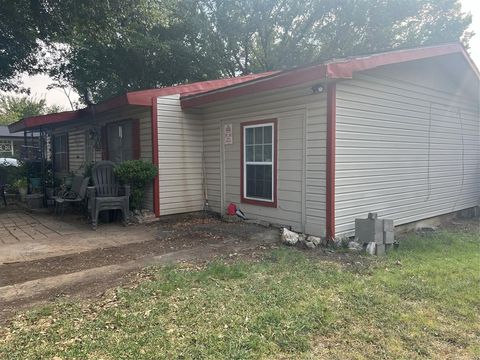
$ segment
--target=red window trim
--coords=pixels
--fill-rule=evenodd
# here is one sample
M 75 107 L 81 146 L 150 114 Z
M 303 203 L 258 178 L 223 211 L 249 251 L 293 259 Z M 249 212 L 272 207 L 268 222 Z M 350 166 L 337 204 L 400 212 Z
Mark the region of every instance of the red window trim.
M 240 134 L 241 141 L 240 154 L 241 152 L 240 161 L 241 174 L 240 185 L 241 203 L 243 203 L 260 206 L 277 208 L 277 179 L 278 157 L 278 122 L 276 118 L 259 120 L 244 122 L 240 124 L 241 128 L 241 136 Z M 263 200 L 257 200 L 249 199 L 244 197 L 244 128 L 247 126 L 264 124 L 271 123 L 275 124 L 274 125 L 273 136 L 274 145 L 273 152 L 274 150 L 273 173 L 273 201 Z

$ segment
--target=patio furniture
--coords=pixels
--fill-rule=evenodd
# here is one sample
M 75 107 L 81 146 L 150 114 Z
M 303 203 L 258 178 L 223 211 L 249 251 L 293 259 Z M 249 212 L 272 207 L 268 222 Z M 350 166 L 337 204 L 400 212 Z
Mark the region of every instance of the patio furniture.
M 86 199 L 87 189 L 90 178 L 88 177 L 84 178 L 80 176 L 78 176 L 81 180 L 80 186 L 77 187 L 78 179 L 74 179 L 74 182 L 72 185 L 72 190 L 65 192 L 60 196 L 54 197 L 55 205 L 55 213 L 56 215 L 61 208 L 61 217 L 63 218 L 65 206 L 68 204 L 79 204 L 86 205 Z M 73 189 L 75 184 L 75 190 Z M 78 192 L 74 191 L 78 189 Z
M 80 191 L 80 188 L 85 177 L 77 175 L 73 178 L 72 184 L 69 190 L 62 190 L 58 192 L 56 196 L 51 197 L 51 198 L 54 202 L 54 207 L 55 205 L 54 212 L 56 215 L 58 208 L 57 206 L 58 204 L 57 200 L 60 199 L 68 198 L 73 199 L 77 197 Z
M 94 186 L 92 187 L 88 187 L 88 206 L 91 218 L 93 230 L 96 230 L 97 226 L 99 213 L 105 210 L 121 210 L 122 212 L 123 223 L 125 226 L 128 219 L 129 209 L 130 186 L 120 186 L 118 183 L 114 173 L 114 163 L 110 161 L 99 161 L 92 167 L 92 178 Z

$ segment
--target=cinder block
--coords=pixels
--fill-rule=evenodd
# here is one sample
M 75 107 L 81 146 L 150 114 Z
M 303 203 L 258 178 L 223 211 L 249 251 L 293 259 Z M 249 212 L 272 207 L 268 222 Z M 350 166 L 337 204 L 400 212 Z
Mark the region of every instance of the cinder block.
M 392 244 L 385 244 L 385 251 L 387 254 L 392 250 L 394 245 Z
M 382 220 L 374 219 L 355 219 L 355 236 L 359 239 L 360 243 L 364 243 L 375 242 L 378 244 L 383 244 L 383 224 Z
M 394 232 L 392 231 L 384 231 L 383 236 L 384 244 L 393 244 L 394 242 Z
M 376 247 L 376 253 L 374 253 L 378 256 L 384 256 L 386 252 L 386 245 L 384 244 L 377 244 Z
M 394 230 L 394 224 L 393 220 L 388 219 L 384 219 L 383 222 L 383 231 L 388 232 L 393 232 Z

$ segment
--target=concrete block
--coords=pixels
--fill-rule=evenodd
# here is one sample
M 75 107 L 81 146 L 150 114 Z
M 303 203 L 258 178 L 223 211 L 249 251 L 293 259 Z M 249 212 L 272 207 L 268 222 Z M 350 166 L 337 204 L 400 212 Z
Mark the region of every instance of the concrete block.
M 383 224 L 382 220 L 374 219 L 355 219 L 355 234 L 359 241 L 359 242 L 363 244 L 371 242 L 375 242 L 378 244 L 383 244 Z
M 393 246 L 395 245 L 391 244 L 385 244 L 385 251 L 387 254 L 391 251 L 393 250 Z
M 384 231 L 383 237 L 384 239 L 383 243 L 386 244 L 393 244 L 394 242 L 394 232 L 392 231 Z
M 386 232 L 393 232 L 394 230 L 394 224 L 393 220 L 388 219 L 384 219 L 383 222 L 383 231 Z
M 386 245 L 384 244 L 377 244 L 375 254 L 378 256 L 384 256 L 386 252 Z

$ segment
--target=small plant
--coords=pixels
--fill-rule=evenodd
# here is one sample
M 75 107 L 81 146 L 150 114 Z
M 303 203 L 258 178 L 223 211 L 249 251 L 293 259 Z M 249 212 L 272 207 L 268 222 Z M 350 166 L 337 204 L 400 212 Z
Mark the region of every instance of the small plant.
M 14 184 L 13 184 L 15 188 L 20 189 L 26 189 L 28 186 L 28 182 L 26 178 L 21 178 L 16 181 L 15 180 Z
M 157 174 L 157 169 L 153 164 L 139 160 L 131 160 L 123 163 L 116 167 L 115 174 L 123 185 L 130 185 L 131 190 L 130 201 L 130 205 L 131 209 L 141 209 L 145 191 L 147 184 L 153 180 Z

